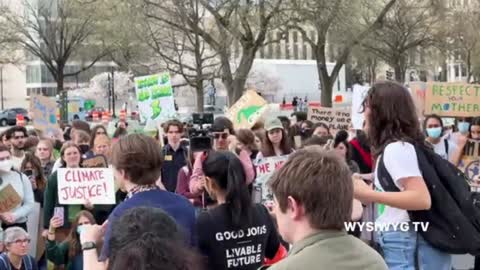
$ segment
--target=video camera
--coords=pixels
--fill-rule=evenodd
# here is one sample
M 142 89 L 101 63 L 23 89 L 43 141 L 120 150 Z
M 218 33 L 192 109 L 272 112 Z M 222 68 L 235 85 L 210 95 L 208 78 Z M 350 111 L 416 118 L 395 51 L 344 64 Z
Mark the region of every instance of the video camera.
M 190 148 L 193 152 L 207 151 L 212 149 L 212 139 L 209 135 L 210 131 L 210 128 L 214 121 L 214 117 L 212 113 L 194 113 L 192 115 L 194 127 L 189 130 Z

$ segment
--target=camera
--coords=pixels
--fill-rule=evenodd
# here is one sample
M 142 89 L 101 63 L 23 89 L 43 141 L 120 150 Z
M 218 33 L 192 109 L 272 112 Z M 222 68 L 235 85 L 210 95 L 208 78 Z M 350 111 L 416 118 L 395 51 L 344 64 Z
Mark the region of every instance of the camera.
M 196 152 L 203 151 L 207 151 L 212 149 L 212 139 L 209 135 L 210 131 L 210 127 L 213 123 L 214 117 L 212 113 L 192 113 L 194 127 L 192 127 L 189 131 L 190 147 L 191 151 Z

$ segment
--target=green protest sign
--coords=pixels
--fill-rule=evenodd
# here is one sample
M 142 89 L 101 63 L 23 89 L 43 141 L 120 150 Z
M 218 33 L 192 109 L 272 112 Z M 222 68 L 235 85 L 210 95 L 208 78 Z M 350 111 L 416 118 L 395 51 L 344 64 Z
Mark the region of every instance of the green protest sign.
M 467 117 L 480 116 L 480 85 L 467 84 L 463 83 L 449 83 L 429 82 L 425 94 L 425 115 L 436 114 L 443 117 Z

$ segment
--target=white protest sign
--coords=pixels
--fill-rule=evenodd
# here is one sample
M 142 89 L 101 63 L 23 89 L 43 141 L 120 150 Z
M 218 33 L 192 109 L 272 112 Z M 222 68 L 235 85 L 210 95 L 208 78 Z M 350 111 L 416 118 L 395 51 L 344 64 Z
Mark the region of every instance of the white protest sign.
M 286 156 L 273 157 L 263 158 L 258 161 L 256 165 L 256 171 L 257 177 L 253 185 L 253 199 L 255 203 L 264 203 L 269 201 L 273 201 L 273 195 L 269 189 L 267 183 L 270 178 L 276 170 L 280 169 L 283 164 L 287 161 L 289 156 L 285 155 Z
M 356 130 L 362 130 L 363 128 L 363 124 L 365 120 L 364 115 L 365 114 L 361 113 L 362 109 L 362 104 L 364 100 L 367 95 L 369 88 L 368 86 L 363 86 L 357 84 L 353 86 L 352 108 L 352 120 L 353 128 Z
M 69 205 L 85 204 L 87 200 L 92 204 L 103 204 L 108 205 L 115 204 L 115 192 L 113 172 L 112 169 L 104 168 L 62 168 L 58 170 L 58 198 L 60 204 Z

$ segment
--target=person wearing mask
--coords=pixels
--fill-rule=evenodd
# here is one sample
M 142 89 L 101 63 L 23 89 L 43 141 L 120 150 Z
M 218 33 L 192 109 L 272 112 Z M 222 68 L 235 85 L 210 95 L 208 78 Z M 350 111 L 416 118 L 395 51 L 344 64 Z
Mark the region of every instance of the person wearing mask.
M 186 158 L 188 154 L 188 150 L 186 146 L 181 143 L 181 139 L 183 135 L 184 131 L 184 126 L 180 121 L 176 120 L 171 120 L 166 122 L 164 126 L 164 131 L 167 137 L 167 144 L 163 147 L 162 152 L 163 161 L 161 178 L 163 184 L 167 190 L 174 193 L 177 185 L 178 174 L 182 167 L 186 165 Z
M 62 240 L 67 236 L 70 230 L 72 221 L 74 220 L 76 215 L 83 209 L 82 205 L 60 205 L 58 197 L 58 171 L 56 171 L 49 177 L 44 197 L 44 214 L 43 218 L 44 222 L 44 236 L 50 225 L 50 222 L 56 211 L 62 212 L 63 220 L 63 226 L 57 229 L 57 239 Z M 81 153 L 79 147 L 72 142 L 66 142 L 61 149 L 61 164 L 60 168 L 80 168 L 81 160 Z M 85 202 L 85 208 L 89 209 L 93 209 L 93 206 Z
M 80 239 L 80 235 L 85 225 L 92 225 L 96 224 L 94 217 L 89 211 L 80 211 L 76 216 L 72 223 L 72 225 L 69 233 L 67 239 L 62 242 L 56 242 L 55 231 L 62 226 L 63 221 L 58 217 L 52 217 L 48 232 L 46 248 L 46 258 L 57 266 L 65 265 L 67 270 L 83 270 L 83 257 Z
M 31 184 L 33 190 L 35 202 L 39 203 L 41 207 L 43 207 L 44 193 L 47 181 L 42 168 L 40 160 L 37 157 L 30 153 L 26 153 L 23 161 L 21 165 L 21 172 L 26 175 Z
M 329 127 L 326 124 L 322 123 L 317 123 L 313 125 L 312 130 L 313 130 L 312 134 L 313 136 L 324 137 L 329 136 L 331 135 Z
M 257 160 L 268 157 L 272 157 L 279 156 L 288 155 L 293 152 L 293 150 L 290 145 L 282 124 L 278 118 L 273 118 L 266 121 L 266 129 L 265 140 L 262 145 L 262 149 L 257 156 Z
M 210 196 L 217 201 L 218 206 L 203 213 L 198 216 L 196 230 L 199 236 L 198 243 L 199 250 L 208 258 L 208 269 L 216 270 L 237 269 L 257 269 L 264 263 L 264 259 L 274 259 L 278 253 L 286 256 L 286 250 L 281 244 L 274 224 L 267 209 L 262 204 L 253 205 L 245 182 L 245 174 L 240 160 L 231 152 L 220 152 L 213 151 L 202 155 L 206 190 Z M 238 255 L 228 256 L 231 250 L 252 248 L 251 256 L 245 257 Z
M 333 147 L 337 154 L 344 160 L 345 160 L 350 169 L 352 173 L 359 173 L 360 171 L 359 167 L 357 163 L 351 159 L 351 152 L 350 145 L 348 142 L 348 138 L 349 136 L 348 132 L 344 130 L 339 130 L 341 131 L 338 131 L 335 137 Z
M 3 230 L 10 227 L 20 227 L 27 231 L 27 218 L 33 209 L 34 203 L 34 196 L 32 186 L 27 176 L 17 171 L 12 170 L 13 164 L 11 155 L 8 148 L 4 145 L 0 143 L 0 190 L 2 190 L 8 186 L 11 186 L 22 200 L 9 211 L 0 213 L 0 219 Z
M 154 139 L 140 134 L 131 134 L 121 139 L 113 145 L 112 152 L 112 162 L 116 183 L 121 190 L 128 192 L 127 199 L 115 207 L 113 211 L 110 215 L 106 224 L 106 230 L 101 254 L 99 262 L 96 252 L 91 251 L 86 253 L 84 249 L 97 245 L 103 235 L 101 226 L 87 226 L 85 229 L 86 236 L 82 240 L 82 248 L 84 251 L 84 265 L 85 269 L 105 269 L 108 264 L 108 259 L 112 255 L 110 246 L 110 241 L 112 234 L 112 224 L 124 214 L 128 209 L 145 206 L 163 209 L 166 212 L 177 222 L 184 234 L 185 239 L 187 239 L 192 246 L 196 243 L 194 231 L 195 221 L 195 210 L 191 203 L 185 198 L 176 194 L 160 189 L 155 184 L 161 173 L 162 160 L 161 155 L 161 149 Z
M 313 129 L 314 123 L 308 120 L 302 122 L 301 127 L 300 133 L 303 141 L 309 138 L 313 135 Z
M 421 130 L 414 102 L 408 90 L 403 86 L 394 82 L 376 82 L 369 91 L 364 101 L 364 110 L 367 133 L 371 140 L 374 155 L 377 159 L 375 173 L 375 182 L 376 190 L 371 189 L 359 176 L 354 178 L 354 197 L 366 204 L 371 202 L 383 204 L 385 208 L 380 208 L 379 215 L 376 222 L 388 226 L 404 222 L 411 222 L 407 211 L 419 211 L 431 209 L 433 203 L 419 165 L 415 145 L 425 145 L 425 138 Z M 405 231 L 393 229 L 378 232 L 378 241 L 383 251 L 385 260 L 390 269 L 414 269 L 417 263 L 416 258 L 421 269 L 430 270 L 451 270 L 451 255 L 443 252 L 431 246 L 422 236 L 413 230 Z M 382 159 L 386 171 L 390 174 L 394 184 L 401 191 L 395 192 L 385 192 L 380 182 L 378 171 L 378 165 Z
M 457 126 L 459 133 L 454 135 L 453 137 L 456 138 L 457 145 L 457 149 L 453 152 L 452 163 L 458 165 L 459 165 L 463 157 L 465 150 L 465 148 L 469 141 L 474 140 L 480 138 L 479 134 L 477 133 L 480 126 L 480 118 L 468 119 L 463 118 L 458 121 Z M 472 129 L 474 132 L 472 135 Z
M 388 270 L 387 266 L 381 256 L 361 240 L 347 234 L 344 224 L 352 219 L 353 188 L 350 169 L 336 153 L 322 150 L 319 146 L 313 146 L 298 151 L 290 156 L 289 160 L 271 177 L 268 183 L 273 193 L 275 202 L 273 212 L 276 218 L 279 232 L 283 239 L 292 245 L 288 257 L 270 267 L 270 270 L 300 270 L 330 269 L 355 270 L 359 269 L 380 270 Z
M 228 118 L 224 117 L 219 117 L 215 119 L 214 123 L 211 128 L 212 132 L 211 134 L 214 139 L 213 149 L 217 151 L 228 151 L 230 146 L 233 141 L 236 141 L 234 133 L 233 124 Z M 205 191 L 202 182 L 203 176 L 202 162 L 200 158 L 197 158 L 195 161 L 193 170 L 190 182 L 190 189 L 191 193 L 196 195 L 200 194 Z M 253 181 L 255 177 L 255 172 L 254 167 L 249 155 L 246 151 L 241 151 L 238 155 L 242 163 L 246 177 L 246 185 L 250 185 Z
M 29 234 L 23 228 L 19 227 L 11 227 L 3 232 L 3 243 L 6 249 L 5 252 L 0 254 L 0 269 L 5 270 L 38 270 L 38 265 L 34 258 L 28 255 L 30 248 L 30 244 L 31 240 Z
M 10 128 L 7 132 L 6 136 L 9 141 L 10 141 L 11 147 L 11 154 L 12 152 L 11 161 L 12 159 L 14 169 L 19 170 L 22 162 L 25 156 L 25 152 L 24 150 L 27 137 L 27 131 L 25 127 L 17 126 Z
M 53 146 L 50 140 L 40 140 L 36 148 L 35 154 L 37 158 L 39 158 L 43 170 L 43 174 L 48 177 L 51 174 L 54 163 L 53 156 Z
M 136 269 L 161 270 L 203 270 L 203 262 L 198 254 L 185 245 L 185 236 L 181 226 L 178 226 L 168 213 L 158 208 L 146 207 L 138 207 L 128 210 L 112 223 L 112 231 L 109 243 L 109 251 L 110 255 L 109 260 L 108 269 L 113 270 Z M 82 246 L 84 257 L 84 269 L 88 269 L 103 270 L 107 269 L 107 265 L 99 265 L 98 262 L 90 259 L 95 257 L 96 252 L 95 248 L 88 246 L 89 239 L 94 239 L 96 235 L 91 235 L 90 232 L 96 232 L 88 229 L 81 236 Z
M 424 124 L 424 128 L 426 135 L 426 141 L 430 143 L 433 147 L 434 151 L 443 158 L 452 162 L 453 155 L 456 151 L 456 146 L 454 143 L 443 136 L 444 130 L 443 123 L 441 119 L 438 115 L 430 115 L 425 117 Z

